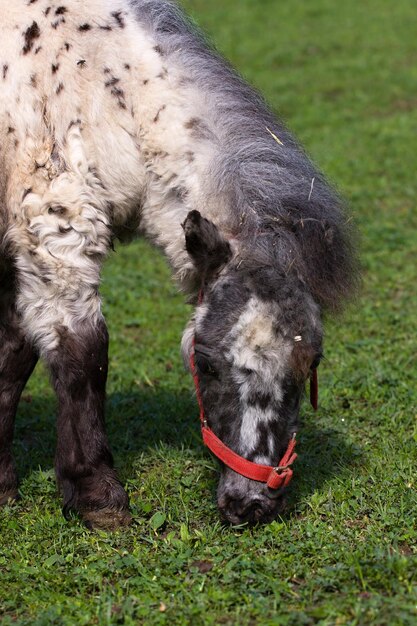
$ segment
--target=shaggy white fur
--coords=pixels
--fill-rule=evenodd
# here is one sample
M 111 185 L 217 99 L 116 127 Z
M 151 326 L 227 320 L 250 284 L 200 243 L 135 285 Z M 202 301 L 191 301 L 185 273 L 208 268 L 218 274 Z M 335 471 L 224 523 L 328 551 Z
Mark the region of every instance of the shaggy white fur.
M 195 138 L 196 112 L 202 113 L 202 98 L 176 65 L 165 59 L 151 35 L 140 24 L 128 2 L 121 0 L 66 0 L 60 4 L 44 0 L 33 2 L 0 0 L 1 43 L 0 48 L 0 162 L 5 164 L 1 176 L 7 180 L 0 207 L 7 230 L 5 239 L 12 247 L 21 279 L 18 305 L 28 333 L 43 351 L 56 347 L 58 337 L 55 327 L 64 323 L 70 330 L 83 320 L 94 321 L 100 314 L 100 302 L 97 293 L 101 265 L 110 244 L 110 232 L 139 227 L 164 248 L 180 279 L 185 279 L 192 267 L 185 249 L 181 225 L 191 207 L 207 210 L 203 205 L 201 185 L 215 145 Z

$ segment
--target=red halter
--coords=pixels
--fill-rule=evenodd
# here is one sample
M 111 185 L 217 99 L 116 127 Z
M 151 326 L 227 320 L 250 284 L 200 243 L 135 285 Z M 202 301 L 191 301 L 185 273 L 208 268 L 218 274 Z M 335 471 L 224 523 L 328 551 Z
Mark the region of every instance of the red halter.
M 203 439 L 204 443 L 213 453 L 217 457 L 226 465 L 239 474 L 253 480 L 266 483 L 270 489 L 278 489 L 286 486 L 290 483 L 293 473 L 291 466 L 297 457 L 297 455 L 294 451 L 296 443 L 296 434 L 294 433 L 288 445 L 286 452 L 277 466 L 270 466 L 255 463 L 243 458 L 228 447 L 220 440 L 208 426 L 204 411 L 201 394 L 198 375 L 195 364 L 195 340 L 193 343 L 190 359 L 191 370 L 195 385 L 198 402 L 200 410 L 200 419 Z M 317 410 L 318 402 L 318 384 L 317 369 L 313 369 L 310 380 L 310 400 L 314 409 Z

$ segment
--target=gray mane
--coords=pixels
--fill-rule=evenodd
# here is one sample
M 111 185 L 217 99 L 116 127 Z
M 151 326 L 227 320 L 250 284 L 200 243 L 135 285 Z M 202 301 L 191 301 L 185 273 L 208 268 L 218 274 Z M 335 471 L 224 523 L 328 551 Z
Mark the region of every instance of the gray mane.
M 208 195 L 226 197 L 231 234 L 241 239 L 245 251 L 241 260 L 247 267 L 263 265 L 276 269 L 277 273 L 295 276 L 306 285 L 314 299 L 325 309 L 336 311 L 355 286 L 357 279 L 357 271 L 352 242 L 354 238 L 343 201 L 312 163 L 282 122 L 277 120 L 260 95 L 243 81 L 237 73 L 213 48 L 195 26 L 191 24 L 176 5 L 165 0 L 132 1 L 139 20 L 151 33 L 157 42 L 162 55 L 166 55 L 185 68 L 190 81 L 200 89 L 210 101 L 209 110 L 211 117 L 200 123 L 196 131 L 209 136 L 220 145 L 219 156 L 213 164 L 210 179 L 206 182 Z

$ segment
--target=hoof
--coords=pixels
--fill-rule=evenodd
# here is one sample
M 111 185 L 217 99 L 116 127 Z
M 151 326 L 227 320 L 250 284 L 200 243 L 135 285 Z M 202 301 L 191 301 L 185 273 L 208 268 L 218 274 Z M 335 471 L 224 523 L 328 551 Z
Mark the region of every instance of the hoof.
M 86 526 L 90 529 L 108 530 L 109 531 L 115 530 L 121 527 L 129 526 L 132 520 L 130 513 L 126 510 L 116 510 L 108 508 L 97 510 L 82 513 L 82 518 Z
M 11 489 L 7 491 L 0 493 L 0 506 L 3 506 L 8 504 L 19 499 L 19 495 L 17 489 Z

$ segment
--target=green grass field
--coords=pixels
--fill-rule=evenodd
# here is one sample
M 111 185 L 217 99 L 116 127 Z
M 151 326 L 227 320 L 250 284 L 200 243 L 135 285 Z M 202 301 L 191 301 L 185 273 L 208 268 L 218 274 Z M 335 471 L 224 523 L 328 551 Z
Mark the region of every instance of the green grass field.
M 117 533 L 90 532 L 75 518 L 67 522 L 62 517 L 53 474 L 55 400 L 43 369 L 39 366 L 21 400 L 14 447 L 21 479 L 21 501 L 0 511 L 0 621 L 2 625 L 214 625 L 351 625 L 400 626 L 417 624 L 417 506 L 416 487 L 417 401 L 416 378 L 417 225 L 416 194 L 417 81 L 416 0 L 345 0 L 186 0 L 183 4 L 251 83 L 262 91 L 350 203 L 360 231 L 364 282 L 362 294 L 341 320 L 327 322 L 326 358 L 320 369 L 321 407 L 315 415 L 305 402 L 288 513 L 270 525 L 251 529 L 223 527 L 219 522 L 214 495 L 219 468 L 200 442 L 197 407 L 190 377 L 185 373 L 179 356 L 180 335 L 190 311 L 172 283 L 164 260 L 143 241 L 116 250 L 105 268 L 102 291 L 111 337 L 111 368 L 109 377 L 107 423 L 117 466 L 130 494 L 135 525 Z

